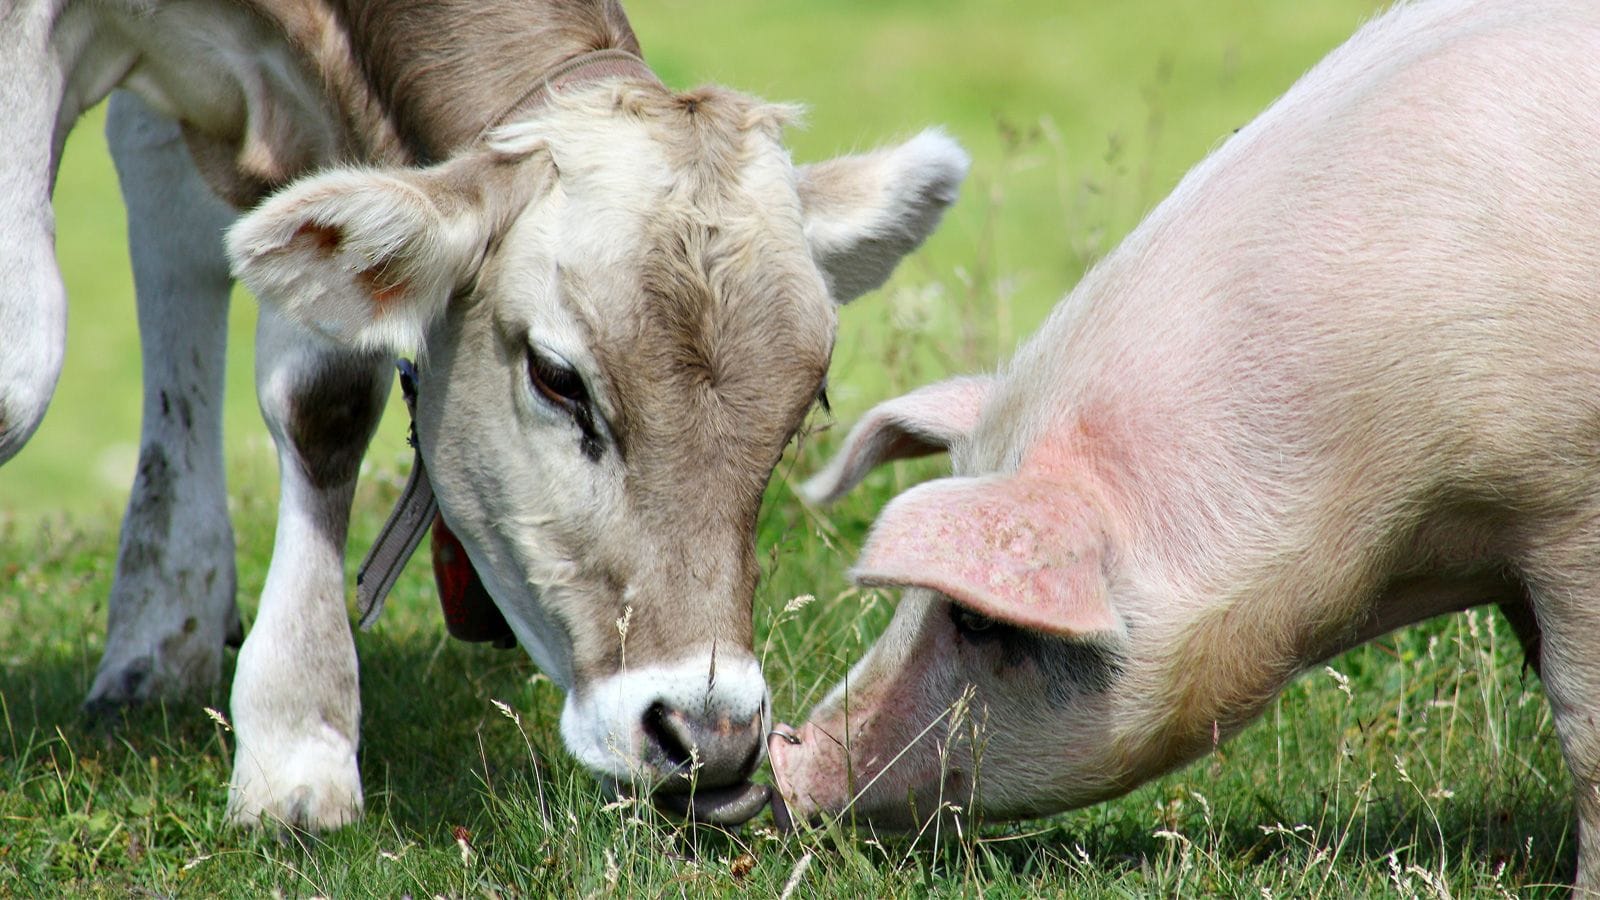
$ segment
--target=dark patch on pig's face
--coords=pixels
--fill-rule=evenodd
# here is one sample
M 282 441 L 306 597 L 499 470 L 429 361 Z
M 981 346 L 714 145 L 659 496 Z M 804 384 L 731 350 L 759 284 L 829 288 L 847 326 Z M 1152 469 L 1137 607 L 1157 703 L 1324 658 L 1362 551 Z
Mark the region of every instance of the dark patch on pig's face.
M 1024 660 L 1031 661 L 1045 680 L 1047 697 L 1053 705 L 1060 707 L 1069 705 L 1086 693 L 1103 693 L 1110 690 L 1123 671 L 1122 660 L 1112 649 L 1094 640 L 1050 636 L 1019 630 L 1015 643 L 1006 645 L 1007 663 L 1018 664 Z
M 1123 672 L 1122 658 L 1113 648 L 1094 638 L 1067 638 L 1039 633 L 979 616 L 954 603 L 949 603 L 950 616 L 959 640 L 983 652 L 995 654 L 997 675 L 1012 676 L 1023 666 L 1030 666 L 1042 681 L 1046 698 L 1055 707 L 1069 706 L 1085 694 L 1108 692 Z

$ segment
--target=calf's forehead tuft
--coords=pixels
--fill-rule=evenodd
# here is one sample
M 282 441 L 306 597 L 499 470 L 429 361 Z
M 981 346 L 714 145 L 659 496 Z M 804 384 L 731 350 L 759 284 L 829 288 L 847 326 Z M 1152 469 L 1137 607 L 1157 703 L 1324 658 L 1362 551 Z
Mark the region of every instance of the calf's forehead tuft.
M 618 404 L 616 428 L 625 450 L 646 449 L 632 465 L 651 469 L 719 457 L 732 471 L 767 473 L 758 461 L 772 462 L 804 413 L 827 367 L 833 340 L 835 313 L 806 245 L 791 170 L 778 138 L 795 111 L 714 86 L 676 93 L 656 85 L 624 84 L 612 92 L 613 109 L 641 122 L 670 172 L 661 196 L 649 207 L 636 264 L 637 290 L 624 300 L 627 310 L 602 322 L 596 348 Z M 652 455 L 650 447 L 671 458 Z
M 562 279 L 582 310 L 594 355 L 614 408 L 610 422 L 633 479 L 640 485 L 702 484 L 716 476 L 757 498 L 768 471 L 811 403 L 829 362 L 836 318 L 830 297 L 807 247 L 793 171 L 778 138 L 794 111 L 714 86 L 676 93 L 654 83 L 622 82 L 554 98 L 552 116 L 499 130 L 493 140 L 503 150 L 514 152 L 518 143 L 550 148 L 575 214 L 585 218 L 627 210 L 627 241 L 612 228 L 566 234 Z M 622 180 L 603 170 L 619 164 L 649 168 Z M 619 152 L 619 141 L 641 141 L 637 151 Z
M 836 318 L 819 277 L 804 251 L 758 227 L 730 228 L 681 219 L 660 223 L 640 263 L 638 291 L 627 314 L 604 324 L 597 346 L 618 407 L 615 427 L 626 452 L 641 451 L 633 461 L 642 469 L 677 468 L 695 461 L 762 478 L 807 410 L 828 365 Z
M 800 118 L 799 106 L 769 103 L 719 86 L 705 86 L 677 93 L 657 83 L 626 79 L 593 88 L 550 95 L 547 113 L 497 127 L 488 135 L 492 147 L 514 154 L 548 146 L 559 154 L 564 148 L 573 157 L 581 156 L 584 147 L 615 146 L 620 134 L 637 127 L 658 151 L 683 193 L 703 200 L 740 183 L 743 170 L 756 159 L 769 158 L 789 163 L 781 142 L 783 129 Z

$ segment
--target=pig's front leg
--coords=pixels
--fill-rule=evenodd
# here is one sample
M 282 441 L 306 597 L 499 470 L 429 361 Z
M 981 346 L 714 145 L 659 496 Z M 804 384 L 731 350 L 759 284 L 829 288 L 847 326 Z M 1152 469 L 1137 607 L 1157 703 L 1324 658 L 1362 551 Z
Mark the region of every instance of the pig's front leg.
M 1584 536 L 1581 548 L 1568 545 L 1540 554 L 1546 558 L 1529 567 L 1534 610 L 1541 635 L 1538 666 L 1550 701 L 1564 755 L 1574 778 L 1579 853 L 1573 896 L 1600 897 L 1600 643 L 1594 636 L 1600 633 L 1600 539 L 1600 528 L 1573 529 Z

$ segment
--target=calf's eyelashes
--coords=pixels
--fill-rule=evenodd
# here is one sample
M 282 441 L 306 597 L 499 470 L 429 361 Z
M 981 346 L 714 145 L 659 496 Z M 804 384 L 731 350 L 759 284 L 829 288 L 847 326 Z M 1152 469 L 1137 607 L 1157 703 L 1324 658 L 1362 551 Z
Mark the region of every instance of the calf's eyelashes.
M 530 346 L 527 352 L 527 367 L 530 381 L 537 393 L 557 407 L 571 412 L 574 406 L 588 403 L 588 393 L 582 378 L 575 368 L 555 354 Z
M 605 442 L 599 429 L 590 393 L 582 376 L 576 367 L 554 352 L 530 343 L 526 352 L 526 366 L 529 383 L 537 402 L 549 405 L 571 417 L 580 431 L 580 450 L 592 462 L 598 462 L 604 453 Z

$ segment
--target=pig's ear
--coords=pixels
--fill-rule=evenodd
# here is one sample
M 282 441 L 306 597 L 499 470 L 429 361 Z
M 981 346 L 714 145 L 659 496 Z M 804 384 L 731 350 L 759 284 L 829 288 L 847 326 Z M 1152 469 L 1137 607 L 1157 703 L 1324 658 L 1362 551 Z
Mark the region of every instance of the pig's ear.
M 903 256 L 915 249 L 935 229 L 947 208 L 954 202 L 971 163 L 967 153 L 952 139 L 939 130 L 927 130 L 898 147 L 856 156 L 849 156 L 802 167 L 798 184 L 808 245 L 836 303 L 844 304 L 883 284 Z
M 1103 567 L 1105 536 L 1099 515 L 1066 487 L 1025 474 L 971 478 L 947 478 L 925 483 L 904 493 L 887 506 L 875 524 L 852 576 L 864 585 L 921 587 L 931 589 L 990 619 L 1046 633 L 1070 637 L 1123 629 L 1110 603 Z
M 951 445 L 971 434 L 994 383 L 993 377 L 960 377 L 928 385 L 874 407 L 851 430 L 837 453 L 822 470 L 802 484 L 797 492 L 814 504 L 830 503 L 852 489 L 876 466 L 893 460 L 916 457 L 947 451 Z
M 445 307 L 451 296 L 475 275 L 491 238 L 522 206 L 527 195 L 516 173 L 517 157 L 482 151 L 430 168 L 357 168 L 334 171 L 295 182 L 243 217 L 228 232 L 227 249 L 235 274 L 263 303 L 274 307 L 285 317 L 350 346 L 401 353 L 417 349 L 429 324 Z

